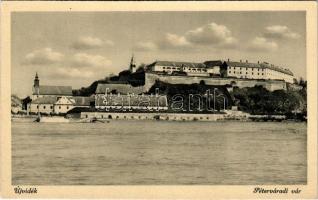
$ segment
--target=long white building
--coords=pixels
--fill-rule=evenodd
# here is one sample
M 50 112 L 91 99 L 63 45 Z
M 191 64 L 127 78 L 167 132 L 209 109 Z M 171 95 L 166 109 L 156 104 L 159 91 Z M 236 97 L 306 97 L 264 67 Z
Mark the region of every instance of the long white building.
M 196 76 L 213 77 L 217 76 L 225 78 L 226 77 L 232 77 L 242 79 L 253 79 L 276 80 L 283 80 L 289 83 L 293 83 L 294 76 L 292 72 L 288 69 L 272 65 L 266 62 L 250 63 L 248 61 L 242 62 L 236 62 L 228 60 L 227 61 L 217 60 L 212 61 L 206 61 L 203 63 L 177 62 L 171 61 L 157 61 L 147 66 L 148 71 L 170 75 L 179 75 Z
M 180 62 L 171 61 L 157 61 L 147 66 L 147 70 L 155 72 L 159 72 L 168 74 L 172 74 L 175 72 L 180 72 L 185 73 L 190 76 L 209 76 L 214 74 L 219 75 L 220 75 L 220 71 L 219 66 L 208 66 L 203 63 Z
M 289 83 L 293 83 L 294 76 L 292 72 L 288 69 L 285 69 L 265 62 L 259 63 L 249 63 L 248 61 L 244 62 L 240 61 L 241 62 L 236 62 L 229 61 L 225 62 L 227 67 L 226 74 L 227 77 L 234 77 L 244 79 L 260 79 L 269 80 L 267 79 L 274 80 L 283 80 Z

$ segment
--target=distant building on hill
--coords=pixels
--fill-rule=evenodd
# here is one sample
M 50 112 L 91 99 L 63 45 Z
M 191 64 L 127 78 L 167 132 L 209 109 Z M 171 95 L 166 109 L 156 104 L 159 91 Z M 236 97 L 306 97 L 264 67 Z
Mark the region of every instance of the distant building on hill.
M 224 78 L 229 77 L 241 79 L 253 79 L 276 80 L 283 80 L 289 83 L 293 83 L 294 76 L 292 72 L 288 69 L 280 67 L 270 64 L 266 62 L 250 63 L 246 60 L 246 62 L 236 62 L 228 60 L 226 61 L 218 60 L 206 61 L 203 63 L 179 62 L 171 61 L 156 61 L 146 67 L 147 71 L 161 74 L 172 75 L 194 76 L 203 77 L 222 77 Z
M 270 64 L 266 62 L 250 63 L 246 60 L 246 62 L 237 62 L 229 61 L 228 59 L 228 61 L 224 63 L 226 65 L 227 69 L 227 77 L 234 77 L 244 79 L 262 79 L 269 80 L 267 79 L 274 80 L 284 80 L 284 81 L 289 83 L 293 83 L 294 76 L 292 72 L 288 69 L 287 69 Z
M 186 75 L 193 76 L 203 76 L 220 75 L 220 69 L 219 71 L 220 66 L 208 66 L 203 63 L 180 62 L 170 61 L 155 61 L 155 62 L 147 66 L 147 71 L 159 72 L 169 74 L 174 74 L 178 75 L 178 71 L 180 74 L 183 73 Z

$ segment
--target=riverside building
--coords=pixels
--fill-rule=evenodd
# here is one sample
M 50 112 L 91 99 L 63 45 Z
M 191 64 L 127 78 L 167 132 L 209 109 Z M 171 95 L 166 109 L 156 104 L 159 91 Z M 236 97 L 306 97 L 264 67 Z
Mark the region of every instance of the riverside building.
M 31 98 L 32 101 L 27 105 L 27 109 L 28 113 L 56 114 L 65 114 L 70 110 L 76 107 L 90 107 L 94 101 L 94 98 L 90 97 L 72 96 L 72 86 L 56 86 L 40 85 L 38 74 L 36 72 L 33 88 L 33 92 Z

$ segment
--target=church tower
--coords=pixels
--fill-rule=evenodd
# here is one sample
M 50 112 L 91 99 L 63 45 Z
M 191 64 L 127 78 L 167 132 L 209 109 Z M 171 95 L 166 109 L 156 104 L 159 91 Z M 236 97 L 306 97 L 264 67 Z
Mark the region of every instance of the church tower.
M 36 73 L 34 81 L 34 87 L 39 87 L 39 78 L 37 72 Z
M 36 73 L 34 80 L 33 91 L 32 100 L 33 100 L 39 97 L 39 78 L 37 72 Z
M 135 67 L 136 69 L 136 65 L 134 59 L 134 55 L 132 55 L 129 69 L 129 70 L 132 74 Z

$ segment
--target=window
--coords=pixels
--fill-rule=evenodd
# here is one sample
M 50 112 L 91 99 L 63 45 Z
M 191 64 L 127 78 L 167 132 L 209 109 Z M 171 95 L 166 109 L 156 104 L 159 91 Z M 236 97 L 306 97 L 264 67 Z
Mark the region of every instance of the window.
M 39 109 L 39 105 L 37 105 L 37 109 Z
M 67 109 L 69 109 L 69 106 L 67 106 Z
M 242 74 L 242 72 L 239 73 Z
M 259 73 L 258 74 L 259 76 Z
M 264 73 L 261 74 L 264 75 Z
M 43 106 L 43 109 L 46 109 L 46 106 Z
M 253 76 L 253 71 L 252 74 Z
M 248 74 L 248 72 L 245 73 Z
M 59 109 L 61 109 L 61 106 L 59 106 Z
M 235 74 L 235 70 L 233 73 Z
M 53 106 L 50 106 L 50 109 L 53 109 Z
M 231 73 L 231 71 L 228 72 Z
M 248 70 L 247 66 L 246 69 L 247 70 Z

